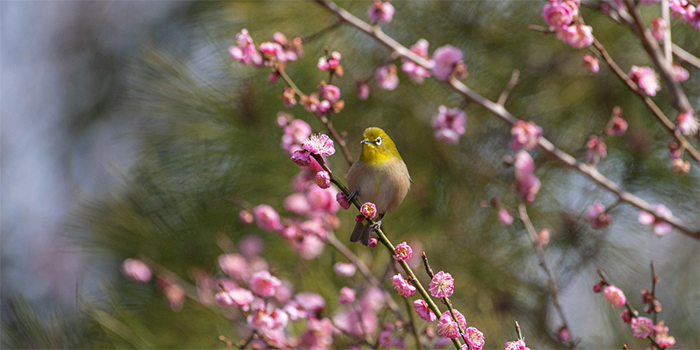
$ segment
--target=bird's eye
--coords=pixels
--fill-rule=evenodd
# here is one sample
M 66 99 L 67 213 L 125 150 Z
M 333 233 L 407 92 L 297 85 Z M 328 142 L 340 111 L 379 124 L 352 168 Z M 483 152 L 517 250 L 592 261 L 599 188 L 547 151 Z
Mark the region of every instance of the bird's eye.
M 380 145 L 382 144 L 382 140 L 381 137 L 377 137 L 374 142 L 376 145 Z

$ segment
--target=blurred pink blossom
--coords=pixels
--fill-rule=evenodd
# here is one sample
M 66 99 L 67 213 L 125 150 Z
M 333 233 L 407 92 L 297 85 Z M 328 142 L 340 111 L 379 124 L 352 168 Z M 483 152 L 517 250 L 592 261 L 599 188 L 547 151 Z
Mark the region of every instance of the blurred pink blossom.
M 238 244 L 239 250 L 243 256 L 250 258 L 250 257 L 259 255 L 263 252 L 264 248 L 264 240 L 258 235 L 246 235 L 240 239 Z
M 359 99 L 361 100 L 365 100 L 369 97 L 370 89 L 369 91 L 369 86 L 363 81 L 357 80 L 355 83 L 355 89 Z
M 622 290 L 614 286 L 608 285 L 610 286 L 605 287 L 604 292 L 604 296 L 606 301 L 610 304 L 615 307 L 620 307 L 626 304 L 626 298 Z
M 587 149 L 586 158 L 589 162 L 596 163 L 601 159 L 607 157 L 607 147 L 602 137 L 600 138 L 595 135 L 591 135 L 586 145 Z
M 234 304 L 233 300 L 228 292 L 222 291 L 218 292 L 215 296 L 215 300 L 218 306 L 224 307 L 229 306 Z
M 620 315 L 621 320 L 625 323 L 628 324 L 630 324 L 632 319 L 638 316 L 637 315 L 635 312 L 634 316 L 628 309 L 624 309 Z
M 325 85 L 321 88 L 320 95 L 322 96 L 327 100 L 331 102 L 334 102 L 338 100 L 340 96 L 340 90 L 337 86 L 331 85 Z
M 355 301 L 355 292 L 354 290 L 350 288 L 345 286 L 340 289 L 339 295 L 338 299 L 340 304 L 347 304 L 352 302 Z
M 251 290 L 256 294 L 262 297 L 269 297 L 274 296 L 277 288 L 281 285 L 281 281 L 275 277 L 271 275 L 269 271 L 261 271 L 254 274 L 253 275 L 250 282 Z
M 305 194 L 301 193 L 293 193 L 286 197 L 283 203 L 284 208 L 288 211 L 298 215 L 304 215 L 311 211 L 311 206 Z
M 599 60 L 595 57 L 589 54 L 585 54 L 583 58 L 584 62 L 584 66 L 588 69 L 593 73 L 598 73 L 599 71 Z
M 693 116 L 693 112 L 686 112 L 680 113 L 677 117 L 676 122 L 677 126 L 676 127 L 676 132 L 686 135 L 690 136 L 694 135 L 698 132 L 699 126 L 698 119 Z
M 594 229 L 599 229 L 607 227 L 611 223 L 611 219 L 609 215 L 605 213 L 605 208 L 599 201 L 595 201 L 592 205 L 588 207 L 585 214 L 585 218 Z
M 333 268 L 334 272 L 340 276 L 347 277 L 351 277 L 355 274 L 356 270 L 356 266 L 350 263 L 338 262 L 339 263 L 334 264 Z
M 687 80 L 690 76 L 688 71 L 679 64 L 674 62 L 673 66 L 674 76 L 675 80 L 679 82 L 683 82 Z
M 395 11 L 395 8 L 388 2 L 374 1 L 367 11 L 367 15 L 371 22 L 374 24 L 381 22 L 387 23 L 391 22 Z
M 240 33 L 236 34 L 237 44 L 238 45 L 229 47 L 229 51 L 232 57 L 239 62 L 247 65 L 252 64 L 259 67 L 263 65 L 263 58 L 262 56 L 255 46 L 253 40 L 246 29 L 242 29 Z
M 673 217 L 672 212 L 663 205 L 658 204 L 653 207 L 655 213 L 653 214 L 644 211 L 640 212 L 638 218 L 638 222 L 644 225 L 653 225 L 654 231 L 657 235 L 662 236 L 668 233 L 672 230 L 672 226 L 661 218 L 666 218 L 668 219 Z
M 122 273 L 128 278 L 133 281 L 143 283 L 149 282 L 153 276 L 151 269 L 145 263 L 138 259 L 125 259 L 121 266 Z
M 321 313 L 325 307 L 325 301 L 323 297 L 318 294 L 310 292 L 303 292 L 297 294 L 294 299 L 297 304 L 302 308 L 311 314 Z
M 239 288 L 235 288 L 229 291 L 229 295 L 231 296 L 233 302 L 240 307 L 245 307 L 249 305 L 255 299 L 253 293 L 247 289 Z
M 328 349 L 332 344 L 333 326 L 331 322 L 328 318 L 319 319 L 311 318 L 307 324 L 307 329 L 300 337 L 298 345 L 302 348 L 307 348 L 313 350 Z
M 557 32 L 557 38 L 561 40 L 574 48 L 579 49 L 584 47 L 589 46 L 593 43 L 592 27 L 586 25 L 578 24 L 577 25 L 565 26 L 561 27 Z
M 645 338 L 651 334 L 654 328 L 652 320 L 648 318 L 644 317 L 636 317 L 631 320 L 630 325 L 634 336 L 641 339 Z
M 419 84 L 422 84 L 425 77 L 430 77 L 430 71 L 410 60 L 403 57 L 402 62 L 402 69 L 405 73 L 409 75 L 413 81 Z M 427 40 L 423 39 L 419 39 L 410 49 L 415 54 L 426 59 L 429 59 L 428 52 L 428 48 L 429 44 Z
M 239 213 L 239 218 L 242 223 L 247 224 L 252 224 L 254 221 L 254 217 L 252 213 L 248 210 L 241 210 Z
M 376 69 L 375 74 L 375 78 L 378 86 L 382 89 L 391 91 L 397 87 L 399 83 L 399 79 L 397 73 L 397 67 L 393 64 L 388 64 L 390 65 L 381 66 Z
M 545 5 L 543 9 L 542 16 L 545 22 L 549 26 L 557 28 L 568 25 L 572 22 L 573 18 L 574 12 L 566 3 L 562 2 L 555 1 L 551 1 L 549 4 Z
M 316 183 L 320 188 L 325 189 L 329 188 L 330 186 L 330 176 L 328 172 L 326 171 L 320 171 L 316 173 L 315 178 Z
M 325 245 L 321 238 L 316 235 L 305 235 L 296 238 L 292 242 L 292 244 L 295 248 L 299 256 L 307 260 L 315 259 L 322 253 Z
M 503 224 L 508 225 L 512 224 L 513 220 L 513 218 L 509 212 L 505 209 L 499 209 L 498 212 L 498 218 Z
M 605 133 L 611 136 L 621 136 L 627 130 L 628 126 L 626 120 L 619 116 L 615 115 L 611 120 L 606 128 Z
M 436 79 L 441 80 L 447 80 L 453 72 L 458 64 L 463 60 L 463 55 L 462 51 L 455 47 L 450 45 L 446 45 L 435 50 L 433 54 L 432 60 L 434 64 L 432 71 Z
M 248 278 L 248 266 L 247 262 L 245 258 L 238 254 L 225 254 L 218 257 L 218 263 L 221 269 L 226 275 L 242 279 Z
M 537 145 L 542 133 L 542 128 L 531 122 L 526 122 L 522 120 L 520 120 L 511 128 L 511 134 L 513 137 L 510 144 L 511 150 L 516 151 L 522 149 L 530 150 L 534 149 Z
M 644 91 L 646 95 L 651 96 L 655 96 L 657 92 L 661 90 L 661 86 L 659 85 L 658 78 L 656 74 L 652 68 L 648 67 L 644 67 L 632 66 L 628 75 L 631 80 L 638 85 L 640 89 Z
M 663 18 L 659 17 L 655 17 L 651 19 L 649 28 L 653 37 L 659 42 L 663 40 L 665 31 L 667 30 L 668 26 L 666 22 Z
M 438 110 L 438 114 L 433 117 L 431 124 L 436 130 L 435 137 L 440 141 L 447 144 L 456 144 L 460 136 L 464 134 L 466 130 L 466 113 L 459 108 L 449 109 L 444 106 L 440 106 Z

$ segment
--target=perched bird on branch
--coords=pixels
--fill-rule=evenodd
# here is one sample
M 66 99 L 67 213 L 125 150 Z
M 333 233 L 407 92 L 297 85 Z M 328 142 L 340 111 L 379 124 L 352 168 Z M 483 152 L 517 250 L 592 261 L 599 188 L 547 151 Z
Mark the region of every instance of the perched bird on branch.
M 410 187 L 411 179 L 406 166 L 393 141 L 382 129 L 375 127 L 369 127 L 363 132 L 362 151 L 360 156 L 349 169 L 347 177 L 348 188 L 351 192 L 350 201 L 356 196 L 360 202 L 370 202 L 375 203 L 378 215 L 376 223 L 371 226 L 368 220 L 357 222 L 350 238 L 350 242 L 356 242 L 361 240 L 363 245 L 368 245 L 371 229 L 378 230 L 383 217 L 386 213 L 395 209 L 404 199 Z

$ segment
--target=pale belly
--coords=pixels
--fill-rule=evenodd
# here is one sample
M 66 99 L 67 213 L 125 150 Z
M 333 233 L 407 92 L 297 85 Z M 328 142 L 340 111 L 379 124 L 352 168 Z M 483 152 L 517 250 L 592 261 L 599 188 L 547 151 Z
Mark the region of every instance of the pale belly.
M 394 210 L 404 199 L 410 187 L 410 178 L 406 166 L 402 161 L 393 162 L 387 162 L 378 166 L 375 166 L 370 170 L 367 164 L 359 160 L 353 164 L 348 173 L 348 189 L 351 191 L 359 191 L 358 200 L 362 203 L 367 202 L 371 202 L 375 204 L 379 213 L 385 213 Z

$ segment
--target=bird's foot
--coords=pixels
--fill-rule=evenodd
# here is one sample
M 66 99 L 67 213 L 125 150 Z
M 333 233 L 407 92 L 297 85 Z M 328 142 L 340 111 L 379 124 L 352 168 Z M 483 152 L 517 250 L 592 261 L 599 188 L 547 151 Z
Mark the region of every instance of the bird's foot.
M 377 232 L 381 227 L 382 220 L 381 220 L 374 222 L 370 227 L 371 230 L 375 232 Z
M 347 198 L 348 202 L 352 202 L 355 198 L 356 199 L 359 193 L 357 190 L 352 192 L 347 196 Z

